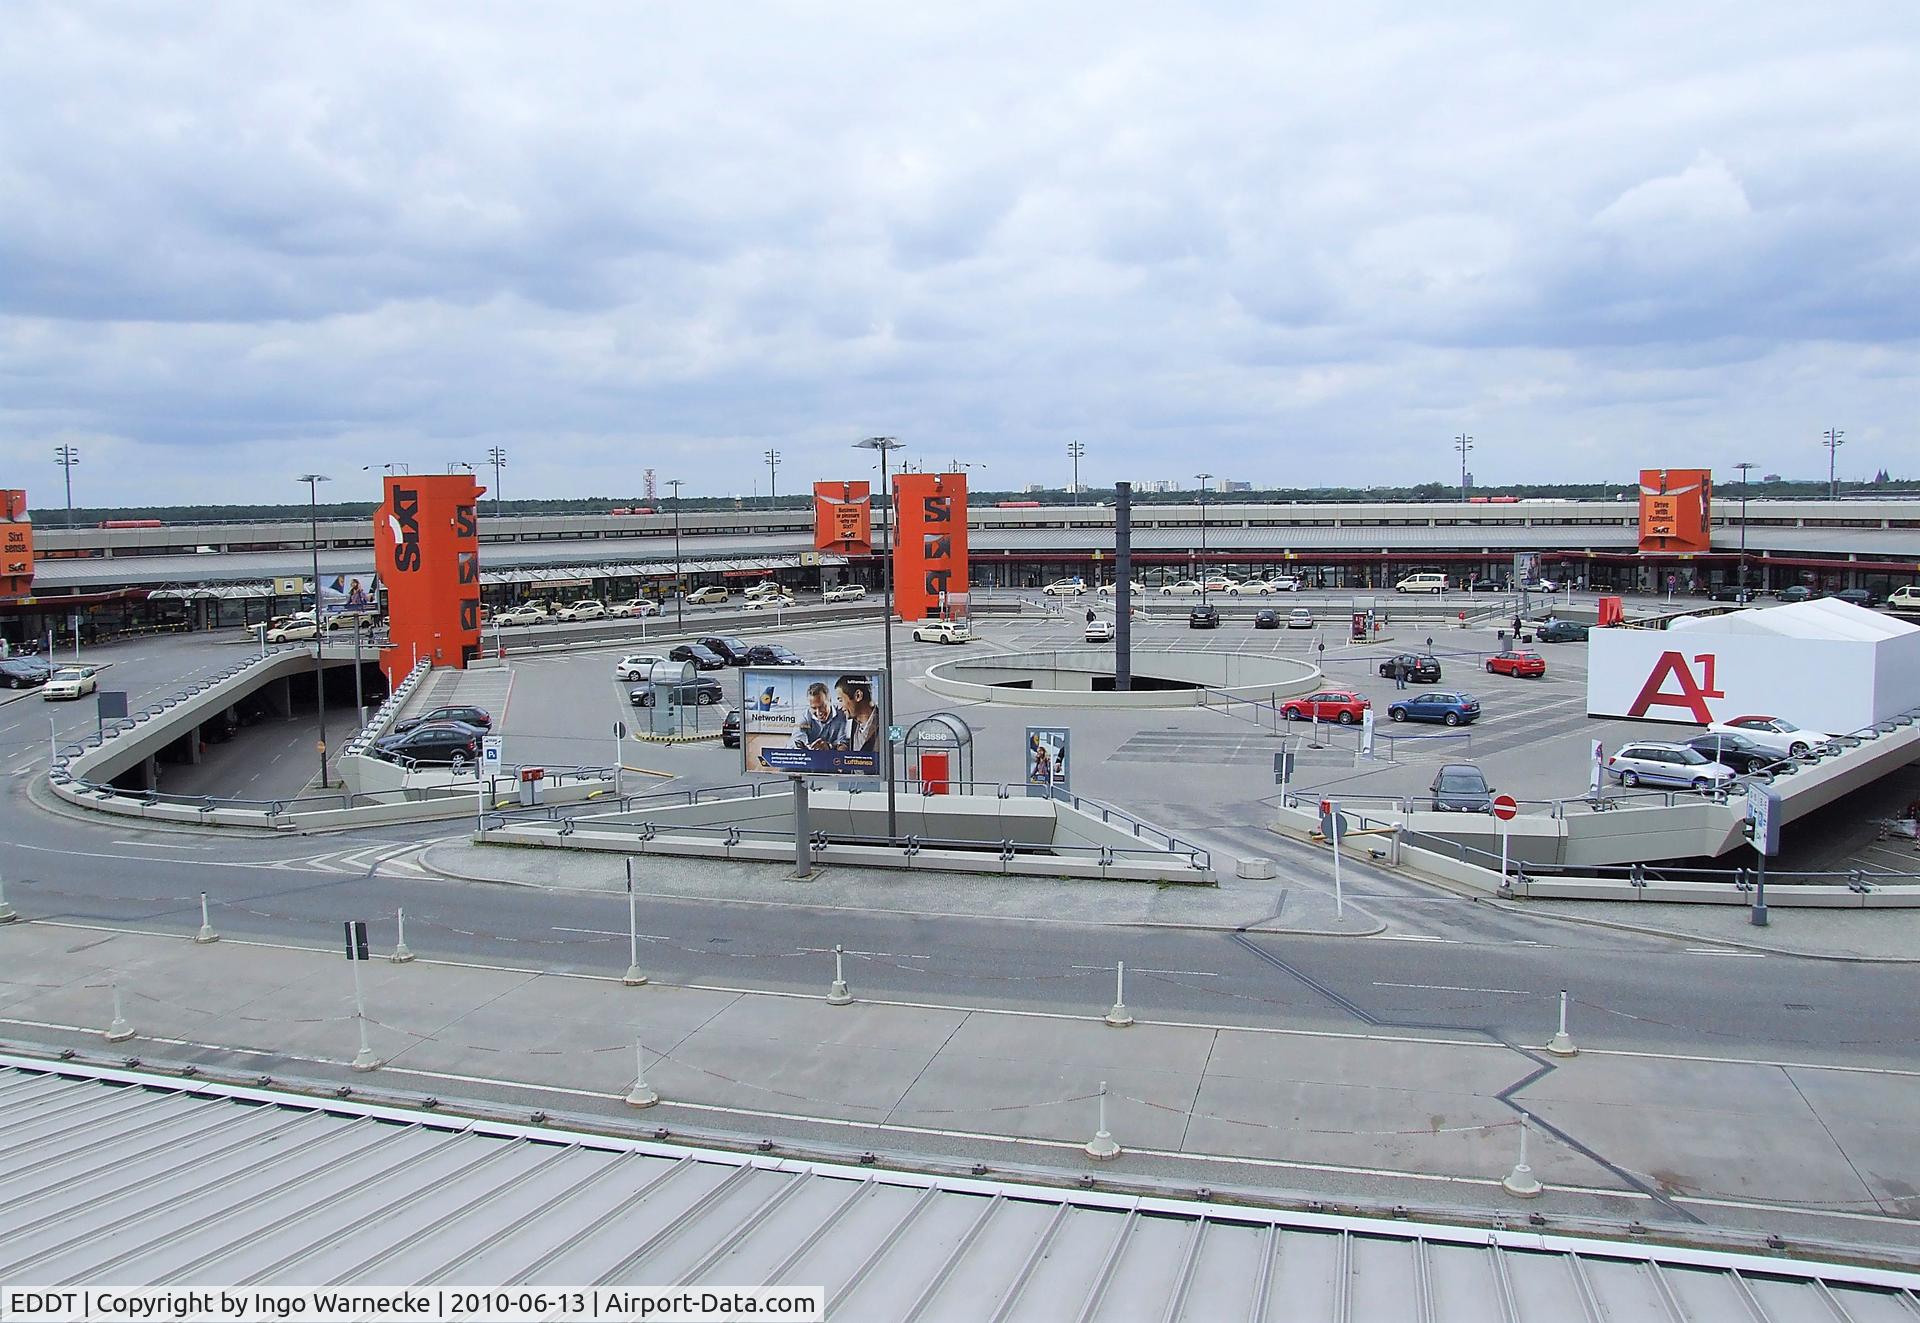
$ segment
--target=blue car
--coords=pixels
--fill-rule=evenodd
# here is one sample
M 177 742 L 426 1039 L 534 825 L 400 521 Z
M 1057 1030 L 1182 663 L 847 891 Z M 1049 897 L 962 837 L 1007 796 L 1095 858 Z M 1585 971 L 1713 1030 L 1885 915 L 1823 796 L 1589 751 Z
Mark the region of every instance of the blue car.
M 1390 719 L 1397 722 L 1409 720 L 1439 722 L 1451 727 L 1471 723 L 1481 715 L 1481 704 L 1472 694 L 1445 692 L 1426 692 L 1390 704 L 1388 711 Z

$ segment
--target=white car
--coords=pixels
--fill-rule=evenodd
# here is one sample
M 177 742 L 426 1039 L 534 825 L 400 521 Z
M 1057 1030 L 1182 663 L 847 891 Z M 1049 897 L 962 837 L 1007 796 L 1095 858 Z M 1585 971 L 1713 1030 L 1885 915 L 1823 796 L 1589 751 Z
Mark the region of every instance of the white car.
M 755 584 L 744 590 L 743 596 L 748 599 L 753 599 L 765 596 L 782 596 L 787 595 L 785 589 L 776 580 L 766 580 Z
M 784 594 L 775 593 L 751 597 L 742 602 L 745 610 L 783 610 L 793 608 L 796 604 L 795 599 Z
M 656 616 L 660 613 L 659 605 L 650 599 L 637 598 L 630 601 L 615 603 L 607 609 L 607 616 L 621 618 L 642 618 Z
M 1297 576 L 1283 575 L 1274 578 L 1268 581 L 1269 588 L 1275 592 L 1295 592 L 1300 591 L 1302 586 L 1301 581 Z
M 1099 596 L 1107 597 L 1116 596 L 1119 586 L 1115 583 L 1108 583 L 1100 586 L 1096 591 Z M 1135 596 L 1145 595 L 1147 591 L 1145 585 L 1138 581 L 1129 581 L 1130 593 Z
M 1832 737 L 1824 733 L 1800 728 L 1785 719 L 1764 715 L 1740 715 L 1723 722 L 1711 723 L 1708 728 L 1709 733 L 1730 733 L 1744 736 L 1764 749 L 1783 757 L 1806 757 L 1832 742 Z
M 562 621 L 578 621 L 604 618 L 607 614 L 605 604 L 595 599 L 582 599 L 562 606 L 556 614 L 556 619 Z
M 1087 590 L 1085 583 L 1079 579 L 1059 579 L 1042 588 L 1043 595 L 1054 596 L 1082 596 Z
M 653 654 L 630 654 L 623 657 L 615 666 L 615 679 L 624 682 L 638 682 L 650 679 L 653 668 L 657 663 L 667 660 L 664 656 Z
M 55 672 L 51 679 L 42 687 L 41 696 L 47 700 L 77 699 L 86 694 L 97 692 L 97 674 L 93 667 L 63 667 Z
M 356 629 L 370 631 L 378 628 L 381 622 L 378 612 L 365 610 L 343 610 L 326 617 L 326 627 L 329 632 Z
M 1287 624 L 1287 629 L 1312 629 L 1315 623 L 1311 609 L 1301 607 L 1292 609 L 1289 613 Z
M 931 619 L 922 622 L 913 629 L 914 641 L 954 644 L 964 643 L 971 639 L 971 627 L 965 620 Z
M 1162 595 L 1189 594 L 1198 594 L 1201 590 L 1201 585 L 1199 581 L 1191 579 L 1185 579 L 1163 585 L 1159 590 Z
M 1232 594 L 1236 592 L 1239 587 L 1239 582 L 1222 575 L 1215 575 L 1207 578 L 1204 582 L 1205 590 L 1209 592 L 1221 592 Z
M 544 607 L 534 603 L 526 603 L 506 609 L 494 617 L 493 623 L 502 626 L 516 626 L 546 623 L 549 617 Z
M 314 639 L 318 637 L 319 631 L 312 618 L 292 620 L 268 629 L 265 640 L 269 643 L 281 643 Z
M 700 605 L 724 603 L 729 599 L 730 594 L 726 587 L 717 584 L 697 589 L 687 594 L 685 600 L 690 604 Z
M 863 585 L 847 584 L 826 588 L 823 593 L 823 602 L 828 603 L 863 600 L 868 595 Z
M 1723 789 L 1734 781 L 1736 775 L 1732 768 L 1714 761 L 1687 745 L 1643 741 L 1627 743 L 1606 759 L 1606 770 L 1616 778 L 1621 786 L 1631 788 L 1641 784 L 1665 785 L 1703 791 Z
M 1114 642 L 1116 630 L 1114 622 L 1103 619 L 1095 619 L 1086 625 L 1085 640 L 1091 643 Z
M 1268 595 L 1274 591 L 1272 584 L 1267 581 L 1254 578 L 1230 585 L 1223 590 L 1229 595 L 1237 596 L 1246 595 Z

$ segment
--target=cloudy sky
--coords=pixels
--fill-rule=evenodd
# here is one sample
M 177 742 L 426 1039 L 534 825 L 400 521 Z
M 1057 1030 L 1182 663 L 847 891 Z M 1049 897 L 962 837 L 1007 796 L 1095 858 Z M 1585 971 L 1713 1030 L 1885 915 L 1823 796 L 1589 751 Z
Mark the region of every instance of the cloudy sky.
M 317 467 L 343 500 L 375 491 L 362 466 L 400 460 L 425 473 L 505 447 L 508 497 L 636 493 L 648 465 L 697 493 L 766 492 L 765 449 L 781 450 L 780 489 L 862 472 L 852 440 L 895 433 L 928 468 L 966 459 L 990 487 L 1066 481 L 1068 441 L 1085 442 L 1084 481 L 1188 476 L 1200 468 L 1269 485 L 1457 479 L 1452 436 L 1471 433 L 1479 480 L 1627 480 L 1641 463 L 1728 467 L 1743 457 L 1789 475 L 1825 475 L 1824 429 L 1843 428 L 1842 475 L 1920 471 L 1915 425 L 1920 356 L 1920 27 L 1905 4 L 1398 5 L 484 5 L 37 4 L 11 0 L 0 59 L 0 476 L 57 505 L 56 444 L 77 444 L 76 501 L 91 504 L 296 498 L 292 475 Z

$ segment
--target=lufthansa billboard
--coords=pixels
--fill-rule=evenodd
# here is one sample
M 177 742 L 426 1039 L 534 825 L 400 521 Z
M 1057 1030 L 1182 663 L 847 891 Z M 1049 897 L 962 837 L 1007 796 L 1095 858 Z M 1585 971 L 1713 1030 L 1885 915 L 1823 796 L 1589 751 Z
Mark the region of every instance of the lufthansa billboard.
M 742 671 L 742 746 L 745 771 L 849 777 L 878 777 L 882 775 L 882 675 L 875 670 L 817 670 L 791 667 L 747 668 Z

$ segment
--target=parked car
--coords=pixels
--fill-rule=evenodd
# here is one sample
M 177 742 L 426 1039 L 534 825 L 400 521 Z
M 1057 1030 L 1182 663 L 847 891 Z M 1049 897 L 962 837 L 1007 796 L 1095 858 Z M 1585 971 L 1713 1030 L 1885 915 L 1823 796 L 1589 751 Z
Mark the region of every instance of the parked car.
M 1269 588 L 1274 592 L 1292 592 L 1299 591 L 1303 584 L 1297 576 L 1286 575 L 1275 577 L 1268 581 Z
M 1907 585 L 1899 588 L 1889 595 L 1885 604 L 1892 611 L 1906 613 L 1920 612 L 1920 588 L 1913 585 Z
M 369 747 L 372 754 L 385 760 L 412 765 L 445 765 L 456 769 L 479 762 L 482 734 L 477 728 L 457 722 L 443 722 L 416 727 L 401 734 L 386 736 Z
M 604 618 L 607 613 L 604 603 L 596 599 L 581 599 L 561 606 L 555 614 L 555 619 L 559 621 L 578 621 Z
M 98 682 L 96 668 L 85 666 L 70 666 L 57 669 L 41 688 L 41 697 L 46 700 L 72 700 L 97 691 Z
M 1210 575 L 1203 580 L 1203 587 L 1205 592 L 1221 592 L 1231 594 L 1235 594 L 1240 586 L 1238 582 L 1224 575 Z
M 740 748 L 742 741 L 742 724 L 739 710 L 729 710 L 723 720 L 721 730 L 721 741 L 724 748 Z
M 931 619 L 920 622 L 914 629 L 912 635 L 915 641 L 949 644 L 960 644 L 968 641 L 972 638 L 970 626 L 965 620 Z
M 744 598 L 750 600 L 756 598 L 770 596 L 788 596 L 787 590 L 776 580 L 764 580 L 749 587 L 743 593 Z
M 1101 596 L 1113 596 L 1117 594 L 1118 588 L 1117 583 L 1107 583 L 1099 586 L 1096 593 Z M 1137 580 L 1129 581 L 1129 589 L 1131 594 L 1136 596 L 1143 595 L 1147 592 L 1146 586 Z
M 352 609 L 335 612 L 325 617 L 325 627 L 330 632 L 357 629 L 364 632 L 376 630 L 383 623 L 379 612 L 375 610 Z
M 1880 595 L 1872 590 L 1865 588 L 1858 587 L 1841 590 L 1833 595 L 1837 599 L 1864 608 L 1871 608 L 1877 606 L 1881 600 Z
M 643 618 L 656 616 L 660 614 L 659 604 L 647 598 L 636 598 L 628 601 L 613 604 L 608 607 L 607 613 L 610 617 L 625 618 Z
M 1543 678 L 1546 671 L 1546 662 L 1536 653 L 1509 649 L 1490 657 L 1486 663 L 1486 670 L 1490 673 L 1527 678 Z
M 1297 607 L 1290 610 L 1287 620 L 1287 629 L 1312 629 L 1315 623 L 1313 615 L 1310 609 L 1302 607 Z
M 1407 678 L 1420 683 L 1437 683 L 1442 675 L 1441 665 L 1435 656 L 1404 653 L 1389 658 L 1379 663 L 1378 672 L 1382 677 L 1391 678 L 1395 673 L 1396 668 L 1404 666 L 1407 671 Z
M 1084 637 L 1087 642 L 1100 643 L 1114 641 L 1116 634 L 1115 622 L 1101 618 L 1097 618 L 1087 623 Z
M 1732 767 L 1714 761 L 1687 745 L 1657 742 L 1629 742 L 1606 759 L 1606 769 L 1625 788 L 1642 784 L 1675 786 L 1703 791 L 1723 788 L 1735 779 Z
M 1571 621 L 1549 620 L 1534 627 L 1534 640 L 1541 642 L 1564 642 L 1587 641 L 1589 630 L 1587 625 Z
M 1786 719 L 1760 714 L 1745 714 L 1708 725 L 1708 732 L 1725 732 L 1743 735 L 1781 757 L 1804 758 L 1833 741 L 1832 737 L 1821 732 L 1802 729 Z
M 1257 612 L 1253 619 L 1253 628 L 1258 629 L 1278 629 L 1281 625 L 1281 619 L 1277 611 L 1269 609 L 1264 609 Z
M 1173 595 L 1196 594 L 1201 591 L 1201 584 L 1198 580 L 1190 579 L 1183 579 L 1162 585 L 1159 590 L 1162 595 Z
M 1481 715 L 1481 704 L 1472 694 L 1440 691 L 1433 691 L 1393 702 L 1388 709 L 1389 718 L 1394 721 L 1424 721 L 1437 722 L 1451 727 L 1472 723 Z
M 639 707 L 653 707 L 660 703 L 662 694 L 666 695 L 665 702 L 667 706 L 713 706 L 724 700 L 724 690 L 719 681 L 704 677 L 691 681 L 663 686 L 647 685 L 630 690 L 630 704 Z
M 1779 600 L 1784 603 L 1797 603 L 1813 599 L 1819 595 L 1816 591 L 1805 585 L 1792 585 L 1781 590 L 1778 595 Z
M 311 618 L 291 620 L 269 628 L 266 633 L 266 641 L 273 644 L 309 640 L 317 638 L 319 634 L 319 629 Z
M 1737 585 L 1728 584 L 1714 587 L 1708 592 L 1708 600 L 1718 602 L 1729 602 L 1743 604 L 1754 600 L 1758 595 L 1755 590 Z
M 855 584 L 844 584 L 826 588 L 823 593 L 823 602 L 828 603 L 863 600 L 867 594 L 864 586 Z
M 655 664 L 668 659 L 664 654 L 627 654 L 616 665 L 614 678 L 619 681 L 631 682 L 649 679 Z
M 1364 712 L 1371 708 L 1371 702 L 1355 692 L 1346 690 L 1321 690 L 1303 697 L 1287 700 L 1281 707 L 1282 718 L 1293 720 L 1329 720 L 1344 724 L 1352 724 L 1361 720 Z
M 546 623 L 549 618 L 546 608 L 538 603 L 523 603 L 504 610 L 494 619 L 494 623 L 501 626 L 519 626 Z
M 1493 792 L 1480 768 L 1470 763 L 1452 763 L 1441 766 L 1429 787 L 1435 811 L 1446 812 L 1491 813 Z
M 1270 595 L 1274 590 L 1268 581 L 1257 578 L 1250 578 L 1246 580 L 1232 583 L 1222 590 L 1232 596 L 1259 595 Z
M 397 722 L 392 728 L 391 734 L 401 734 L 424 725 L 451 722 L 458 722 L 483 731 L 490 731 L 492 722 L 490 713 L 483 708 L 469 705 L 447 705 L 432 709 L 422 715 Z
M 1741 775 L 1764 773 L 1790 762 L 1779 753 L 1742 734 L 1724 731 L 1710 731 L 1683 742 L 1712 761 L 1725 765 Z
M 806 666 L 805 660 L 784 645 L 776 643 L 751 645 L 747 651 L 745 664 L 753 666 Z
M 720 656 L 728 666 L 746 666 L 750 645 L 744 640 L 735 636 L 707 636 L 698 640 L 698 644 Z
M 1217 608 L 1204 603 L 1194 607 L 1190 610 L 1188 622 L 1190 629 L 1217 629 L 1221 623 Z
M 1047 584 L 1042 590 L 1044 595 L 1053 596 L 1079 596 L 1087 591 L 1084 581 L 1076 578 L 1063 578 Z
M 725 603 L 729 598 L 729 589 L 720 585 L 711 585 L 694 590 L 686 595 L 685 600 L 688 604 L 703 605 Z
M 53 674 L 55 668 L 43 659 L 36 657 L 16 657 L 0 659 L 0 680 L 6 687 L 15 689 L 39 686 L 47 682 Z
M 728 664 L 727 659 L 700 643 L 690 643 L 676 646 L 667 654 L 670 661 L 690 661 L 700 670 L 725 669 Z
M 1394 586 L 1396 591 L 1402 593 L 1420 592 L 1443 593 L 1448 585 L 1446 575 L 1435 572 L 1417 572 L 1408 575 L 1397 582 Z
M 1503 585 L 1495 580 L 1482 578 L 1473 580 L 1467 584 L 1467 588 L 1470 593 L 1479 594 L 1500 593 L 1503 589 Z
M 1472 694 L 1440 691 L 1433 691 L 1396 701 L 1389 706 L 1388 715 L 1392 721 L 1425 721 L 1438 722 L 1451 727 L 1473 723 L 1481 714 L 1481 704 Z
M 771 593 L 749 598 L 742 603 L 745 610 L 786 610 L 796 606 L 796 599 L 781 593 Z

